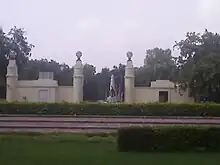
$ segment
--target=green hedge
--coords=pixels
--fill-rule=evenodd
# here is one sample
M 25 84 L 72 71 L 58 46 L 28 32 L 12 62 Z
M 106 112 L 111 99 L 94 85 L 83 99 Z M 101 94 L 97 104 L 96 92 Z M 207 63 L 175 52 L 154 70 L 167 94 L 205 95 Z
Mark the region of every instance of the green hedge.
M 126 152 L 130 151 L 143 152 L 179 152 L 177 151 L 186 152 L 220 152 L 220 127 L 204 127 L 206 126 L 201 127 L 185 126 L 167 126 L 165 127 L 137 127 L 123 128 L 118 130 L 117 145 L 119 151 Z
M 35 114 L 58 115 L 116 115 L 139 116 L 205 116 L 210 116 L 220 117 L 220 105 L 218 104 L 164 104 L 160 103 L 142 104 L 111 104 L 89 103 L 74 104 L 70 103 L 37 103 L 17 102 L 13 102 L 9 103 L 5 102 L 0 102 L 0 114 Z

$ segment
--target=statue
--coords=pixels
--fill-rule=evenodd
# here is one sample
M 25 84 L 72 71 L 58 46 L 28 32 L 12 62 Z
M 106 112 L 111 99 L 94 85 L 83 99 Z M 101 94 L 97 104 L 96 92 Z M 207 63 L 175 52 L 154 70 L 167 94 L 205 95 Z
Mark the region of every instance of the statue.
M 109 97 L 107 99 L 108 102 L 116 102 L 117 100 L 117 95 L 116 88 L 115 84 L 114 75 L 111 76 L 110 86 L 109 93 Z

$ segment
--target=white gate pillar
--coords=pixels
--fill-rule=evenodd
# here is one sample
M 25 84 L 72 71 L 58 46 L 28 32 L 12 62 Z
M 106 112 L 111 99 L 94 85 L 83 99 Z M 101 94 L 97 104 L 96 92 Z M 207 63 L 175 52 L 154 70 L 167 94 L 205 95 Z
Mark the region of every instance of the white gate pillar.
M 74 67 L 73 84 L 73 102 L 75 103 L 79 103 L 83 101 L 83 87 L 84 79 L 83 70 L 83 66 L 82 62 L 80 58 L 82 57 L 82 54 L 79 50 L 76 54 L 77 58 L 76 63 Z
M 10 102 L 11 101 L 16 101 L 17 99 L 17 83 L 18 77 L 16 61 L 16 53 L 13 51 L 11 51 L 9 55 L 9 63 L 7 67 L 6 84 L 7 85 L 6 88 L 6 100 Z
M 130 104 L 134 102 L 134 94 L 135 96 L 134 90 L 135 92 L 134 87 L 134 81 L 135 77 L 134 74 L 134 70 L 133 63 L 131 57 L 132 59 L 133 54 L 132 52 L 128 52 L 127 54 L 127 58 L 128 58 L 125 70 L 125 78 L 124 76 L 125 80 L 125 89 L 124 93 L 125 91 L 124 99 L 125 103 L 126 103 Z

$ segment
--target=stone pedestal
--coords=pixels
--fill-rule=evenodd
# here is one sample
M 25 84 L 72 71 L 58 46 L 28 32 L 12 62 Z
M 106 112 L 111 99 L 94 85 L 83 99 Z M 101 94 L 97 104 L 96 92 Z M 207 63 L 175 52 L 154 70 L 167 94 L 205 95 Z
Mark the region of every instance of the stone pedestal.
M 16 96 L 17 98 L 17 82 L 18 78 L 17 67 L 15 58 L 16 56 L 15 52 L 11 52 L 9 56 L 9 63 L 7 68 L 6 83 L 7 87 L 6 85 L 6 100 L 10 102 L 11 101 L 15 101 L 17 100 Z
M 128 52 L 127 55 L 128 58 L 127 63 L 125 70 L 125 90 L 124 99 L 125 103 L 126 103 L 130 104 L 134 102 L 135 93 L 134 88 L 134 78 L 135 80 L 134 74 L 134 70 L 133 63 L 131 59 L 133 55 L 132 52 Z
M 83 101 L 83 87 L 84 81 L 83 70 L 83 66 L 82 62 L 80 58 L 81 58 L 82 54 L 81 52 L 77 52 L 76 54 L 77 58 L 76 63 L 74 67 L 73 84 L 73 102 L 75 103 L 79 103 Z

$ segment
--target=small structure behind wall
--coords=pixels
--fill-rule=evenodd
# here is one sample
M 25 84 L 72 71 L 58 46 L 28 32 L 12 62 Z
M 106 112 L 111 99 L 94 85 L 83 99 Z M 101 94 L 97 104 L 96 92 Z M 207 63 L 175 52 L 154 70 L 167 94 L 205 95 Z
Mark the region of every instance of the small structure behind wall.
M 157 102 L 161 102 L 166 103 L 164 102 L 173 103 L 192 102 L 192 98 L 189 97 L 189 95 L 188 90 L 183 92 L 181 95 L 178 91 L 178 89 L 176 89 L 174 83 L 168 80 L 157 80 L 151 82 L 151 86 L 145 87 L 135 87 L 135 102 L 138 103 L 144 103 Z
M 18 96 L 17 100 L 24 101 L 24 98 L 26 98 L 25 102 L 26 101 L 35 102 L 43 102 L 41 101 L 48 102 L 54 102 L 58 99 L 56 99 L 56 94 L 58 86 L 58 84 L 56 80 L 53 80 L 53 73 L 51 72 L 41 72 L 40 71 L 38 80 L 18 81 Z

